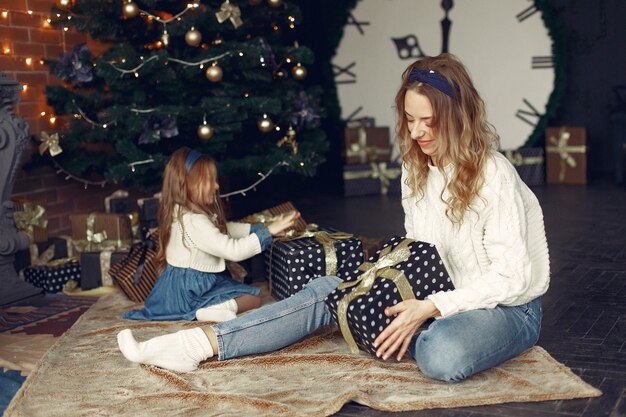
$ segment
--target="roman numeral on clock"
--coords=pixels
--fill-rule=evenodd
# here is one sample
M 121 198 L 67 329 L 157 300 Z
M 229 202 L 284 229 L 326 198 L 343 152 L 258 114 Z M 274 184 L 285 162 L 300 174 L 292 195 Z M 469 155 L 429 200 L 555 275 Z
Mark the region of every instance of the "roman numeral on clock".
M 528 109 L 520 109 L 516 111 L 515 116 L 526 123 L 534 127 L 542 115 L 528 100 L 524 98 L 523 101 L 527 108 Z M 531 120 L 531 118 L 537 119 L 535 121 Z
M 555 66 L 554 61 L 554 56 L 534 56 L 533 58 L 532 56 L 531 68 L 534 69 L 547 69 L 552 68 Z
M 539 11 L 535 5 L 532 5 L 525 9 L 521 12 L 516 15 L 518 22 L 522 22 L 534 14 Z

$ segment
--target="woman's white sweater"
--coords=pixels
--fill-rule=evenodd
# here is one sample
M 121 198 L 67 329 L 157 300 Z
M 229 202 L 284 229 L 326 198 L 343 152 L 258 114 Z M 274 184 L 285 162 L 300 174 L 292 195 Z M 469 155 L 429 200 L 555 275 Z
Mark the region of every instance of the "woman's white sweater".
M 549 257 L 541 207 L 536 197 L 520 178 L 515 169 L 505 157 L 494 151 L 486 166 L 485 184 L 473 205 L 474 209 L 467 212 L 462 224 L 454 224 L 445 216 L 446 204 L 442 200 L 441 192 L 446 188 L 444 177 L 435 166 L 431 166 L 423 198 L 418 200 L 405 183 L 407 172 L 403 167 L 402 184 L 403 204 L 407 237 L 435 245 L 453 282 L 455 289 L 447 292 L 439 292 L 429 296 L 444 318 L 460 312 L 483 308 L 491 308 L 497 305 L 513 306 L 524 304 L 545 293 L 549 284 Z M 455 167 L 450 165 L 445 168 L 449 178 Z M 443 200 L 448 199 L 449 193 L 445 190 Z

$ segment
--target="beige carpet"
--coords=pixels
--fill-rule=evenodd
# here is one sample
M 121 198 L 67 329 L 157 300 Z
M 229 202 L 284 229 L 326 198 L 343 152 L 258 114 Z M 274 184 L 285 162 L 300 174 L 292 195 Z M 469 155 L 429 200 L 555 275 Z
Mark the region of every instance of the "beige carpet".
M 157 323 L 124 321 L 119 318 L 121 312 L 133 306 L 120 292 L 104 296 L 85 313 L 39 361 L 6 411 L 5 417 L 144 416 L 300 416 L 325 416 L 335 413 L 347 402 L 352 400 L 379 410 L 398 411 L 482 405 L 509 402 L 524 402 L 599 396 L 601 392 L 587 384 L 538 346 L 497 368 L 477 375 L 459 384 L 440 383 L 425 378 L 410 359 L 400 363 L 384 362 L 365 355 L 351 356 L 334 326 L 324 329 L 294 346 L 272 354 L 252 356 L 224 362 L 212 360 L 203 363 L 201 370 L 190 373 L 174 373 L 153 367 L 136 365 L 125 360 L 117 349 L 116 334 L 121 328 L 132 327 L 139 340 L 196 325 L 192 322 Z

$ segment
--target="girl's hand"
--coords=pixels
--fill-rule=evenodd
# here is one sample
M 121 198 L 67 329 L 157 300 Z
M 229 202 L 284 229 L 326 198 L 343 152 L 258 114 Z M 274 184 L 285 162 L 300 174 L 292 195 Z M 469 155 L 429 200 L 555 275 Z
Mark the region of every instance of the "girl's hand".
M 269 224 L 267 227 L 269 231 L 272 236 L 279 236 L 283 234 L 285 230 L 293 226 L 296 219 L 300 217 L 300 213 L 298 211 L 294 211 L 289 213 L 283 214 L 277 217 L 275 221 Z
M 383 331 L 374 341 L 374 345 L 377 349 L 376 355 L 386 360 L 399 349 L 396 360 L 400 361 L 406 352 L 413 337 L 418 329 L 427 319 L 439 315 L 439 311 L 431 300 L 407 300 L 385 309 L 385 314 L 390 317 L 397 313 L 397 316 Z

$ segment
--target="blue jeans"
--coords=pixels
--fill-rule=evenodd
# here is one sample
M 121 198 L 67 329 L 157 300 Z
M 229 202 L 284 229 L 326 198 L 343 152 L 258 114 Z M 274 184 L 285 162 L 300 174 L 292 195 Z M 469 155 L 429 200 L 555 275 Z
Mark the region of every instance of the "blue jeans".
M 538 339 L 541 321 L 541 302 L 538 298 L 527 304 L 514 307 L 499 306 L 492 309 L 483 309 L 460 313 L 451 317 L 434 321 L 412 341 L 409 351 L 424 374 L 432 378 L 447 381 L 459 381 L 481 371 L 495 366 L 518 355 L 535 344 Z M 320 326 L 333 323 L 332 316 L 324 300 L 342 280 L 333 276 L 316 278 L 293 296 L 273 304 L 268 305 L 232 320 L 212 326 L 218 342 L 218 359 L 223 360 L 246 355 L 274 351 L 290 345 L 305 337 Z

